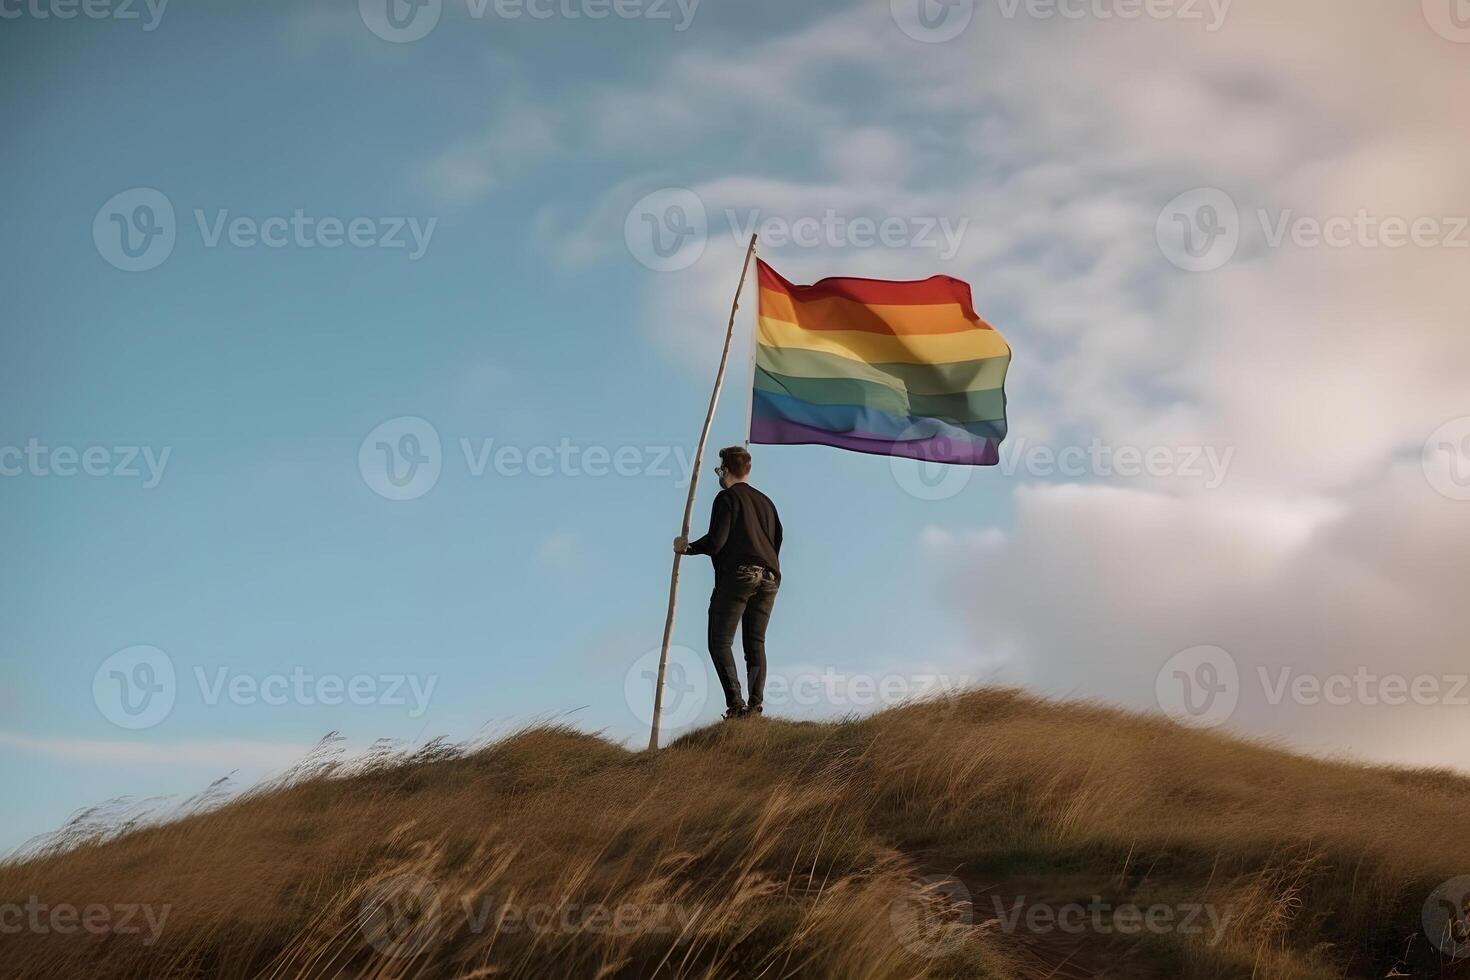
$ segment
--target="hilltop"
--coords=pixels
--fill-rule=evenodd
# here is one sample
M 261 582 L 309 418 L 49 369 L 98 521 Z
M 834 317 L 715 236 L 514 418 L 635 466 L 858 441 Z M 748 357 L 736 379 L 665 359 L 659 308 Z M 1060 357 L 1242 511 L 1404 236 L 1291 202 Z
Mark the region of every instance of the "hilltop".
M 1463 897 L 1441 886 L 1470 870 L 1470 781 L 1453 775 L 1319 760 L 1094 705 L 1053 703 L 1011 691 L 981 690 L 837 723 L 744 720 L 697 730 L 653 756 L 562 726 L 538 726 L 471 750 L 437 744 L 407 756 L 304 767 L 284 779 L 159 825 L 61 835 L 52 846 L 0 865 L 0 910 L 0 974 L 35 978 L 456 977 L 917 977 L 1336 978 L 1469 976 L 1448 937 L 1426 935 L 1425 904 L 1462 928 Z

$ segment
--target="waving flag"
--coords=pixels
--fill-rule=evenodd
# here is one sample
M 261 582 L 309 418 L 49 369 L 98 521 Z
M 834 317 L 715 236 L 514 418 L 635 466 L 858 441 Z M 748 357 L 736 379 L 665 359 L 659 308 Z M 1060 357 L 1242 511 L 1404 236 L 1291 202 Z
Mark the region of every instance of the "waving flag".
M 999 445 L 1007 433 L 1004 383 L 1012 350 L 1000 333 L 974 313 L 969 284 L 943 275 L 920 281 L 888 281 L 854 278 L 829 278 L 808 286 L 793 285 L 759 260 L 759 306 L 750 442 L 761 444 L 816 444 L 860 452 L 966 465 L 997 465 Z

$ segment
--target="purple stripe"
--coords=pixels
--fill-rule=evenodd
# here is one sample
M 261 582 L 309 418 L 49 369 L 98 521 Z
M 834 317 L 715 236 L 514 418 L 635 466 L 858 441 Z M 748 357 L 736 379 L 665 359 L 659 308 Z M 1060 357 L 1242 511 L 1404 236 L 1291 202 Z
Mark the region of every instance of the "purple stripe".
M 992 466 L 999 464 L 999 448 L 997 441 L 977 437 L 971 441 L 964 441 L 948 436 L 938 436 L 926 439 L 901 441 L 878 436 L 852 432 L 836 433 L 776 418 L 752 418 L 751 443 L 772 445 L 820 445 L 876 455 L 895 456 L 957 465 Z

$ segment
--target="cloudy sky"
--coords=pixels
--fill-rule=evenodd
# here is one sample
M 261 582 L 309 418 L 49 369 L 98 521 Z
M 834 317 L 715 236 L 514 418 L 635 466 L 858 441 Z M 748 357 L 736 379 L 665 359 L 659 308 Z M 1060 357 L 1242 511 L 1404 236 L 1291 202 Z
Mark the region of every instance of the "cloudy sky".
M 1459 602 L 1470 587 L 1470 334 L 1464 328 L 1470 253 L 1470 12 L 1460 0 L 876 0 L 792 4 L 785 0 L 339 0 L 251 5 L 0 3 L 0 171 L 7 189 L 0 347 L 0 773 L 8 785 L 0 847 L 10 848 L 111 796 L 181 798 L 233 771 L 241 784 L 287 765 L 332 730 L 354 751 L 379 739 L 471 738 L 554 717 L 640 744 L 685 481 L 746 237 L 788 278 L 960 276 L 1012 344 L 1011 437 L 996 470 L 941 470 L 811 447 L 757 449 L 756 483 L 777 498 L 788 528 L 786 580 L 771 631 L 774 712 L 803 717 L 840 716 L 949 684 L 993 682 L 1150 709 L 1327 754 L 1470 769 L 1470 665 Z M 676 642 L 673 729 L 715 717 L 701 642 L 708 566 L 687 565 Z M 739 442 L 745 427 L 751 304 L 745 306 L 714 441 Z

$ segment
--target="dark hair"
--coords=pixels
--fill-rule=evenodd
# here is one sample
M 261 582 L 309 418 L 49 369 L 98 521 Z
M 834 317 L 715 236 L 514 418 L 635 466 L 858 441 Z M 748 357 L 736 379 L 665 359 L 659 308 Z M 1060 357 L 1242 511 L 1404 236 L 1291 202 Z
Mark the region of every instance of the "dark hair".
M 748 451 L 739 445 L 720 450 L 721 466 L 733 477 L 742 478 L 748 475 L 751 469 L 752 459 Z

